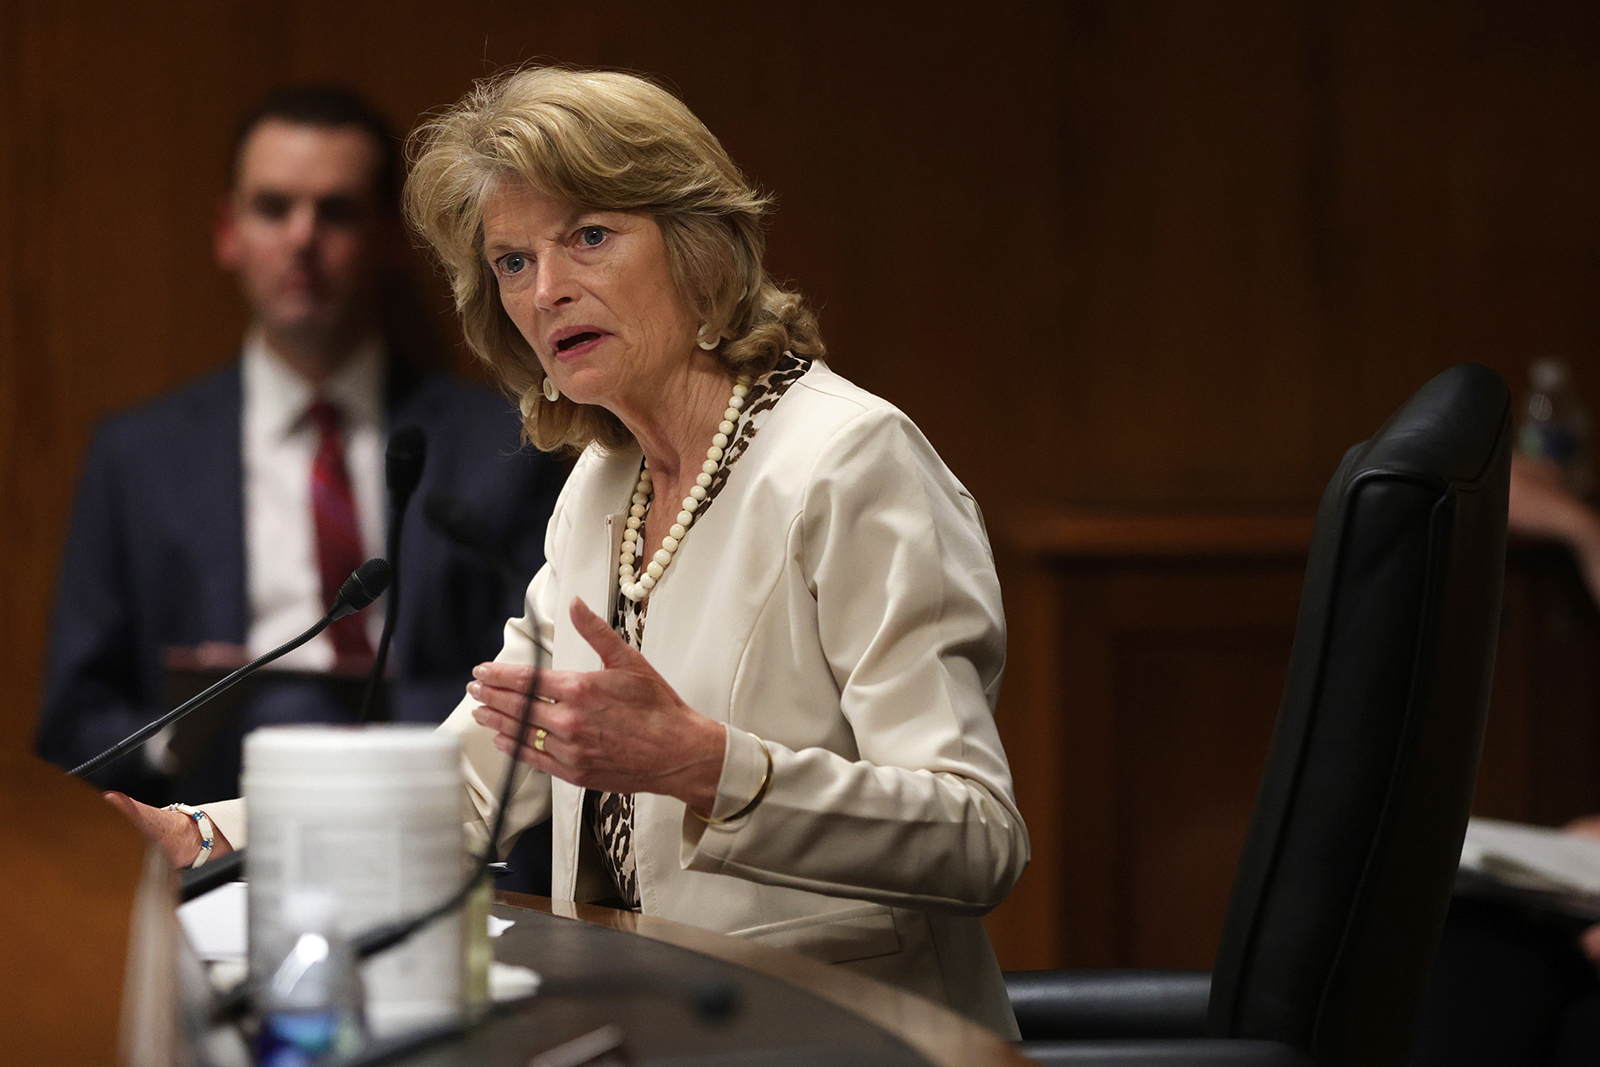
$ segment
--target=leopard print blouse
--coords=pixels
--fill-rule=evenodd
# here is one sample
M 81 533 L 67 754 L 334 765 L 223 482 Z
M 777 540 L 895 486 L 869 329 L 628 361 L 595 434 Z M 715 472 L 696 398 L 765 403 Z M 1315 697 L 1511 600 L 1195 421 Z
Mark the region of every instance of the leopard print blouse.
M 633 841 L 635 795 L 586 790 L 584 800 L 584 822 L 598 847 L 604 867 L 617 890 L 617 900 L 623 907 L 637 911 L 641 908 Z M 718 470 L 713 473 L 706 497 L 697 510 L 697 522 L 714 503 L 728 479 L 732 467 L 747 450 L 766 419 L 788 388 L 810 368 L 812 360 L 785 352 L 773 369 L 753 382 Z M 619 595 L 610 625 L 632 647 L 642 651 L 650 597 L 638 602 Z

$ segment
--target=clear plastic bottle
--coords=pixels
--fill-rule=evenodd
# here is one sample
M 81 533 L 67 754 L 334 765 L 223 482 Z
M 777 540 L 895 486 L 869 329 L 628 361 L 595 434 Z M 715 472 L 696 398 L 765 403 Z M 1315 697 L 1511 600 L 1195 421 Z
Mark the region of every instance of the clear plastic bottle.
M 257 1044 L 258 1067 L 308 1067 L 332 1056 L 348 1054 L 358 1049 L 365 1039 L 364 999 L 359 972 L 350 944 L 338 929 L 338 900 L 332 892 L 319 889 L 295 889 L 284 897 L 281 949 L 260 993 L 261 1022 Z
M 1586 494 L 1592 485 L 1588 462 L 1587 437 L 1589 426 L 1587 414 L 1570 389 L 1570 377 L 1566 364 L 1558 359 L 1546 358 L 1535 361 L 1530 368 L 1531 389 L 1518 430 L 1518 447 L 1530 458 L 1549 462 L 1559 470 L 1569 489 L 1580 496 Z

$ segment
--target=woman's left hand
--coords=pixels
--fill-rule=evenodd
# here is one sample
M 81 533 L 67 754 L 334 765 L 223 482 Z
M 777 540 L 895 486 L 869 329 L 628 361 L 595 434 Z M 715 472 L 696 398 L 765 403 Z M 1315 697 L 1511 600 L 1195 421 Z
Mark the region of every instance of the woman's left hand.
M 573 626 L 600 656 L 603 669 L 592 672 L 542 670 L 527 737 L 516 759 L 578 786 L 616 793 L 648 792 L 672 796 L 705 815 L 713 809 L 724 756 L 726 728 L 689 708 L 637 650 L 631 648 L 578 598 L 569 609 Z M 467 693 L 482 705 L 473 712 L 476 722 L 496 732 L 495 745 L 504 753 L 512 750 L 518 729 L 518 714 L 533 672 L 531 667 L 492 662 L 478 665 Z M 535 745 L 542 728 L 542 751 Z
M 134 800 L 123 793 L 113 791 L 102 793 L 104 799 L 130 819 L 149 841 L 162 849 L 175 869 L 185 869 L 198 857 L 202 844 L 201 832 L 192 817 L 179 811 L 153 807 Z M 213 859 L 232 851 L 232 846 L 219 829 L 214 832 Z

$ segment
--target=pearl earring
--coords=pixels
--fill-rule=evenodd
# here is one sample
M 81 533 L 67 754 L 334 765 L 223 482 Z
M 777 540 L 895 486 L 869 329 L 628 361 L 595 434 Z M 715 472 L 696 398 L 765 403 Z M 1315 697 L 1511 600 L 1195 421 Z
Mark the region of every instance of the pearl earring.
M 712 334 L 710 340 L 706 339 L 708 332 L 709 324 L 701 323 L 697 336 L 697 346 L 703 350 L 710 351 L 716 349 L 720 343 L 721 339 L 720 335 Z
M 553 403 L 559 399 L 560 395 L 558 388 L 551 377 L 547 376 L 544 380 L 542 386 L 542 393 L 546 400 Z

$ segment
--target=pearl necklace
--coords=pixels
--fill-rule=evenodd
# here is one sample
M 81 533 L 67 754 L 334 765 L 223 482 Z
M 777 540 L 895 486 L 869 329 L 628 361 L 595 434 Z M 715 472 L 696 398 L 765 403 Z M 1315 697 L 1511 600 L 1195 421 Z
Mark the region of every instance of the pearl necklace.
M 646 599 L 664 573 L 693 521 L 697 510 L 706 499 L 713 475 L 719 467 L 749 391 L 747 380 L 736 382 L 695 484 L 681 503 L 681 509 L 661 544 L 640 575 L 635 570 L 635 563 L 641 547 L 644 517 L 653 492 L 653 479 L 646 460 L 632 497 L 618 567 L 618 586 L 622 595 L 635 602 Z

